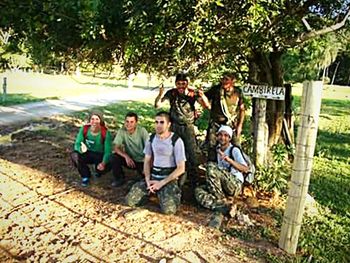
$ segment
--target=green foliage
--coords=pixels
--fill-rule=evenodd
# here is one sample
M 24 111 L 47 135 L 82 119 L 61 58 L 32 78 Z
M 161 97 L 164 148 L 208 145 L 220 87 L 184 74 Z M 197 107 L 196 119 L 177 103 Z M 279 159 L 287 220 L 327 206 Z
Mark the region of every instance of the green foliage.
M 320 210 L 320 214 L 316 217 L 305 217 L 303 223 L 301 234 L 299 240 L 299 245 L 304 258 L 312 258 L 314 262 L 349 262 L 350 258 L 349 252 L 350 250 L 350 214 L 343 216 L 338 216 L 333 214 L 327 209 L 324 208 Z
M 256 173 L 257 183 L 258 188 L 265 191 L 282 193 L 286 192 L 287 182 L 288 184 L 289 173 L 288 173 L 290 170 L 280 166 L 274 164 L 270 165 L 272 166 L 259 168 Z
M 273 160 L 277 165 L 281 165 L 282 166 L 286 164 L 288 160 L 288 154 L 290 154 L 290 148 L 287 147 L 283 144 L 277 144 L 272 147 L 271 152 L 273 156 Z
M 301 47 L 289 50 L 283 57 L 283 63 L 285 71 L 285 78 L 287 82 L 301 82 L 305 80 L 318 80 L 323 74 L 323 70 L 336 60 L 338 52 L 343 48 L 345 48 L 345 44 L 337 40 L 337 35 L 335 34 L 331 34 L 310 40 Z
M 343 85 L 350 85 L 349 72 L 350 64 L 350 60 L 349 47 L 347 47 L 347 49 L 342 52 L 337 58 L 337 59 L 329 68 L 329 75 L 328 75 L 332 80 L 334 75 L 334 83 L 332 84 Z M 350 36 L 347 37 L 349 43 L 350 42 L 349 40 Z
M 0 19 L 0 28 L 12 28 L 11 44 L 18 47 L 23 44 L 30 53 L 33 60 L 41 66 L 51 63 L 67 62 L 72 63 L 112 64 L 121 63 L 128 74 L 133 66 L 134 71 L 155 72 L 163 76 L 169 76 L 180 70 L 188 70 L 192 76 L 206 75 L 211 72 L 217 72 L 224 68 L 233 69 L 237 72 L 247 72 L 254 52 L 267 55 L 272 51 L 282 52 L 295 44 L 307 32 L 301 18 L 307 18 L 314 31 L 334 24 L 335 16 L 345 13 L 346 9 L 339 1 L 298 1 L 269 1 L 265 0 L 253 1 L 231 1 L 227 0 L 213 1 L 159 1 L 133 0 L 126 1 L 98 0 L 67 1 L 61 0 L 26 1 L 18 2 L 5 0 L 0 4 L 6 8 Z
M 3 94 L 0 95 L 0 106 L 8 106 L 12 105 L 21 104 L 25 103 L 42 101 L 44 99 L 40 99 L 26 94 L 12 94 L 12 93 L 6 95 L 6 99 L 4 102 L 3 98 Z
M 312 262 L 349 262 L 350 240 L 350 169 L 350 117 L 348 111 L 348 100 L 324 99 L 322 101 L 319 123 L 319 126 L 309 190 L 310 193 L 320 205 L 320 212 L 317 216 L 304 218 L 302 229 L 299 241 L 300 252 L 304 261 L 312 258 Z M 294 101 L 296 107 L 300 106 L 300 98 L 296 97 Z
M 256 173 L 257 183 L 258 188 L 265 191 L 272 192 L 285 193 L 287 185 L 291 172 L 291 168 L 290 164 L 288 160 L 288 156 L 290 155 L 290 149 L 287 149 L 285 145 L 278 144 L 273 146 L 271 153 L 273 157 L 273 162 L 269 166 L 263 167 L 259 167 Z
M 59 67 L 61 62 L 76 64 L 84 62 L 95 63 L 106 63 L 113 64 L 120 59 L 123 44 L 126 40 L 124 26 L 126 18 L 123 15 L 122 1 L 91 1 L 87 0 L 79 1 L 65 1 L 61 0 L 55 1 L 50 0 L 40 1 L 23 1 L 20 3 L 6 0 L 1 5 L 6 6 L 6 12 L 3 13 L 0 20 L 0 28 L 11 28 L 14 32 L 10 38 L 11 46 L 18 47 L 24 46 L 31 56 L 35 64 L 42 68 L 49 65 Z M 23 50 L 21 47 L 17 50 Z
M 204 109 L 202 113 L 201 111 L 200 117 L 196 120 L 196 124 L 199 130 L 202 131 L 206 130 L 208 128 L 208 124 L 210 112 L 208 109 Z
M 23 54 L 24 55 L 9 53 L 7 53 L 2 56 L 2 57 L 6 62 L 7 66 L 11 69 L 23 68 L 27 68 L 31 66 L 31 60 Z
M 154 132 L 154 117 L 157 111 L 152 104 L 145 103 L 139 102 L 133 102 L 129 101 L 127 102 L 121 102 L 116 104 L 112 104 L 105 107 L 99 109 L 103 112 L 108 128 L 115 132 L 124 125 L 124 120 L 125 116 L 129 111 L 134 112 L 138 114 L 139 120 L 138 119 L 139 124 L 146 128 L 148 132 Z M 84 121 L 86 121 L 88 117 L 90 111 L 84 112 L 75 113 L 74 116 Z

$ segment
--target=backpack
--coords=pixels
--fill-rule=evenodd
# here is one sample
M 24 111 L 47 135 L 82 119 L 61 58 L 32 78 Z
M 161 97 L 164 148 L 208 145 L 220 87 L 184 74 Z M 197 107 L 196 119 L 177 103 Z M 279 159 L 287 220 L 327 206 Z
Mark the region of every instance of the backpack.
M 255 173 L 256 169 L 255 166 L 248 155 L 245 153 L 241 147 L 237 145 L 233 145 L 230 151 L 230 158 L 234 160 L 233 151 L 234 148 L 238 148 L 240 151 L 249 168 L 248 172 L 244 173 L 242 173 L 244 178 L 244 180 L 243 184 L 248 185 L 252 184 L 255 178 Z
M 187 174 L 186 172 L 180 176 L 179 181 L 179 185 L 181 188 L 184 184 L 187 178 Z M 180 138 L 178 134 L 174 133 L 173 134 L 173 135 L 171 139 L 173 148 L 175 147 L 176 141 Z M 151 145 L 151 150 L 153 155 L 153 152 L 152 143 L 154 139 L 156 134 L 154 133 L 152 133 L 150 137 L 149 141 Z
M 175 133 L 173 133 L 173 135 L 171 139 L 172 141 L 172 146 L 175 147 L 176 142 L 179 138 L 179 136 Z M 152 143 L 154 139 L 156 134 L 154 133 L 153 132 L 150 136 L 150 137 L 149 141 L 151 145 L 152 152 L 153 154 Z
M 107 127 L 103 125 L 101 125 L 101 142 L 103 145 L 106 137 L 107 130 Z M 89 129 L 91 125 L 89 124 L 87 124 L 83 126 L 83 135 L 85 141 L 87 137 L 88 129 Z

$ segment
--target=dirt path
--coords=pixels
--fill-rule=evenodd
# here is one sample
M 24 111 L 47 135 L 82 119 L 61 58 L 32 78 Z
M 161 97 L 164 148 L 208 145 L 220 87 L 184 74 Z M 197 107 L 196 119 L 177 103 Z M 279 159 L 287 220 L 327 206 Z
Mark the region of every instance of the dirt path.
M 78 96 L 67 98 L 60 100 L 47 100 L 45 101 L 5 107 L 0 106 L 0 125 L 11 125 L 19 122 L 26 121 L 37 118 L 49 117 L 54 115 L 65 114 L 76 111 L 82 111 L 95 106 L 103 106 L 120 101 L 132 100 L 135 101 L 153 102 L 156 95 L 156 91 L 147 90 L 138 88 L 127 89 L 123 88 L 115 88 L 115 89 L 106 91 L 99 93 Z
M 235 254 L 233 249 L 237 242 L 231 239 L 227 242 L 220 242 L 220 232 L 205 227 L 203 221 L 195 222 L 185 218 L 194 211 L 182 211 L 178 216 L 167 216 L 144 209 L 133 210 L 117 202 L 113 197 L 114 190 L 106 191 L 105 198 L 110 197 L 110 201 L 100 199 L 84 191 L 93 191 L 97 189 L 82 189 L 77 186 L 70 186 L 41 172 L 0 159 L 1 225 L 1 236 L 0 247 L 2 251 L 1 261 L 14 260 L 27 260 L 31 262 L 157 262 L 165 258 L 169 262 L 240 262 L 244 259 Z
M 77 127 L 75 118 L 67 116 L 56 116 L 26 123 L 0 127 L 0 138 L 7 139 L 0 144 L 0 262 L 15 262 L 19 261 L 34 262 L 163 262 L 264 262 L 263 256 L 266 251 L 275 255 L 280 253 L 275 244 L 268 243 L 262 234 L 276 231 L 276 223 L 271 214 L 274 211 L 264 204 L 264 200 L 259 200 L 260 208 L 253 208 L 244 200 L 239 200 L 239 210 L 248 216 L 254 223 L 255 228 L 250 228 L 252 232 L 251 241 L 243 241 L 232 236 L 244 236 L 248 227 L 240 225 L 236 218 L 226 219 L 221 231 L 206 227 L 211 214 L 208 210 L 198 207 L 186 198 L 175 216 L 160 215 L 156 200 L 152 199 L 144 209 L 132 209 L 124 205 L 124 198 L 130 187 L 135 174 L 127 172 L 128 183 L 119 188 L 111 188 L 112 177 L 110 173 L 98 178 L 93 178 L 90 187 L 81 188 L 79 174 L 68 162 L 68 153 L 75 138 Z M 188 195 L 189 191 L 184 191 L 184 196 Z

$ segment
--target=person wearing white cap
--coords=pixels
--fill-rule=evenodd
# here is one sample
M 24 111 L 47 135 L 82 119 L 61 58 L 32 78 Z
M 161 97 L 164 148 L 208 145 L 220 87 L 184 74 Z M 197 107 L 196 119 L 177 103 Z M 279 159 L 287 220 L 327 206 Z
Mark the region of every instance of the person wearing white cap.
M 207 208 L 216 212 L 210 222 L 210 226 L 218 228 L 221 224 L 224 215 L 230 213 L 231 206 L 226 203 L 226 196 L 236 196 L 240 193 L 244 180 L 243 173 L 247 172 L 249 169 L 248 165 L 244 158 L 240 149 L 232 145 L 230 141 L 233 135 L 233 131 L 231 127 L 225 125 L 220 127 L 217 133 L 216 162 L 208 162 L 206 176 L 206 185 L 200 186 L 195 189 L 195 196 L 198 203 L 206 208 Z

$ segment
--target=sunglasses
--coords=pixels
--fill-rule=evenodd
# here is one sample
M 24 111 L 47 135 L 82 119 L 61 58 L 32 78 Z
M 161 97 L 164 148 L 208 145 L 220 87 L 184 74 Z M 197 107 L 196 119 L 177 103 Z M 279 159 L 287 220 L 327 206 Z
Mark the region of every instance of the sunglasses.
M 163 121 L 157 121 L 156 119 L 155 123 L 158 124 L 164 124 L 166 122 L 162 120 Z

